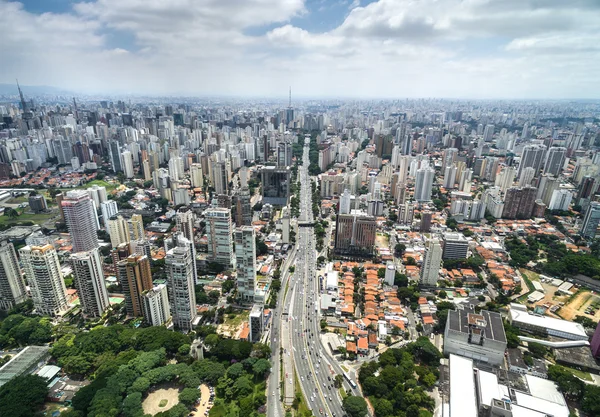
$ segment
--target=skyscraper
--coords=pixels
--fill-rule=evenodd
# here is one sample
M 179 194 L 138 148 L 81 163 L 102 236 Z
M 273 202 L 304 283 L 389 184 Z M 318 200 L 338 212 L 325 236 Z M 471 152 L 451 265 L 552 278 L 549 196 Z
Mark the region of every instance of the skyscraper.
M 457 168 L 455 165 L 450 165 L 445 168 L 444 177 L 444 181 L 443 185 L 447 190 L 452 189 L 454 188 L 456 180 Z
M 66 289 L 63 278 L 57 253 L 53 246 L 46 242 L 39 241 L 34 243 L 35 247 L 29 244 L 19 250 L 20 257 L 23 265 L 27 281 L 30 287 L 35 310 L 39 314 L 55 316 L 64 313 L 69 307 L 67 302 Z
M 0 310 L 9 310 L 17 304 L 24 302 L 27 298 L 25 283 L 22 276 L 17 257 L 13 244 L 10 242 L 3 241 L 0 245 Z
M 95 207 L 96 209 L 100 207 L 102 203 L 106 202 L 108 199 L 106 189 L 105 187 L 96 185 L 92 185 L 94 186 L 87 188 L 87 191 L 94 202 L 95 203 Z
M 165 258 L 165 264 L 167 272 L 169 299 L 171 307 L 173 322 L 176 328 L 185 331 L 191 331 L 195 323 L 197 317 L 196 308 L 194 269 L 195 260 L 191 249 L 194 245 L 180 233 L 176 233 L 175 240 L 177 245 L 168 251 Z
M 526 168 L 531 166 L 534 170 L 534 176 L 536 176 L 545 160 L 546 146 L 542 145 L 528 145 L 524 146 L 517 174 L 520 178 L 521 172 Z
M 133 161 L 133 157 L 131 152 L 129 151 L 125 151 L 121 154 L 123 171 L 124 173 L 126 178 L 133 178 L 135 174 L 134 172 Z
M 145 291 L 152 289 L 153 285 L 149 259 L 146 255 L 133 254 L 122 260 L 117 263 L 117 276 L 121 284 L 125 298 L 125 304 L 128 315 L 138 317 L 143 316 L 143 302 L 142 298 Z
M 153 326 L 159 326 L 168 322 L 171 318 L 170 306 L 168 298 L 168 292 L 166 284 L 161 284 L 147 291 L 143 294 L 144 310 L 143 314 L 146 321 L 149 324 Z
M 585 213 L 582 225 L 579 232 L 580 235 L 588 239 L 595 239 L 597 231 L 600 220 L 600 202 L 591 202 Z
M 127 221 L 121 216 L 117 214 L 116 218 L 110 219 L 108 222 L 108 230 L 110 237 L 112 247 L 118 247 L 120 244 L 129 242 L 131 240 Z
M 567 150 L 565 147 L 551 147 L 548 151 L 544 166 L 543 172 L 552 174 L 558 177 L 562 171 L 563 167 L 565 163 Z
M 344 215 L 338 215 L 335 234 L 335 252 L 344 255 L 371 256 L 373 252 L 376 233 L 376 221 L 375 217 L 369 216 L 364 212 L 356 210 L 352 210 L 350 214 Z
M 253 227 L 249 226 L 243 226 L 235 230 L 236 256 L 237 282 L 239 295 L 243 301 L 252 303 L 254 299 L 256 276 L 256 255 L 255 232 Z
M 104 226 L 107 231 L 109 228 L 109 220 L 118 213 L 118 208 L 116 200 L 108 200 L 100 204 L 103 221 Z
M 243 186 L 239 188 L 234 196 L 235 212 L 235 222 L 237 227 L 244 226 L 250 226 L 252 223 L 252 216 L 253 214 L 251 204 L 251 199 L 249 189 L 247 186 Z
M 432 239 L 428 242 L 420 272 L 420 284 L 423 286 L 435 287 L 437 283 L 442 259 L 442 249 L 439 240 L 435 239 Z
M 216 262 L 222 265 L 226 268 L 230 267 L 232 263 L 233 250 L 232 245 L 232 226 L 230 210 L 223 208 L 212 208 L 205 211 L 206 230 L 208 243 L 208 257 L 211 261 Z
M 550 210 L 556 210 L 567 211 L 572 200 L 573 195 L 571 191 L 566 189 L 561 189 L 557 190 L 554 190 L 548 208 Z
M 143 219 L 140 214 L 134 214 L 131 218 L 131 234 L 132 240 L 146 240 L 144 229 Z
M 176 220 L 177 230 L 191 243 L 190 247 L 192 259 L 193 275 L 193 280 L 194 284 L 198 281 L 198 277 L 196 261 L 196 253 L 194 237 L 194 227 L 195 217 L 194 212 L 186 208 L 181 208 L 176 216 Z
M 495 185 L 500 187 L 503 193 L 504 192 L 513 185 L 515 178 L 516 174 L 516 170 L 513 166 L 508 166 L 503 168 L 500 174 L 496 177 Z
M 76 190 L 67 192 L 66 197 L 61 203 L 65 216 L 65 221 L 67 225 L 72 242 L 73 252 L 88 251 L 98 247 L 97 229 L 99 228 L 98 221 L 93 202 L 87 191 L 83 190 Z
M 503 208 L 502 217 L 508 219 L 526 219 L 531 218 L 536 198 L 537 189 L 534 187 L 525 186 L 527 187 L 512 187 L 507 190 L 505 197 L 504 210 Z
M 115 173 L 123 171 L 121 160 L 120 146 L 118 140 L 110 140 L 109 143 L 109 150 L 112 168 Z
M 73 268 L 74 278 L 78 292 L 79 297 L 84 314 L 89 317 L 101 317 L 105 310 L 110 304 L 107 290 L 105 285 L 101 259 L 97 248 L 89 251 L 75 253 L 71 255 L 70 260 Z
M 525 167 L 521 172 L 519 179 L 519 186 L 522 187 L 531 185 L 532 181 L 535 176 L 535 171 L 533 167 Z
M 195 163 L 190 165 L 190 175 L 191 183 L 192 187 L 196 188 L 205 186 L 204 185 L 203 176 L 202 165 L 198 163 Z
M 415 201 L 420 202 L 431 201 L 432 188 L 434 176 L 434 169 L 429 167 L 423 167 L 425 168 L 418 169 L 416 175 L 414 198 Z

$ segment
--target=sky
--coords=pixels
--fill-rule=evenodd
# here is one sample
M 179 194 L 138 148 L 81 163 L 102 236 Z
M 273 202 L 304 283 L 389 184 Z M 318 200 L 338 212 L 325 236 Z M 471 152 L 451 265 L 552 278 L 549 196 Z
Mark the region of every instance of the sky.
M 490 99 L 521 98 L 600 98 L 600 0 L 144 0 L 25 0 L 17 1 L 0 0 L 0 83 L 13 83 L 16 77 L 23 85 L 48 85 L 79 93 L 102 94 L 286 97 L 291 86 L 294 97 L 335 98 L 394 98 L 417 97 Z

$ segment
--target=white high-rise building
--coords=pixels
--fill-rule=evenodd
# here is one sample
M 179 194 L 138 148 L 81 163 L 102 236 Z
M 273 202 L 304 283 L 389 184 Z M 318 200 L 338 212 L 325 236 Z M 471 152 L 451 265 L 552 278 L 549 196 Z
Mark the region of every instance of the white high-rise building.
M 519 187 L 523 187 L 531 185 L 531 181 L 532 182 L 535 175 L 535 171 L 533 167 L 525 167 L 521 172 L 519 179 Z
M 88 317 L 101 317 L 110 304 L 107 290 L 105 284 L 102 263 L 98 249 L 97 248 L 86 252 L 80 252 L 72 254 L 70 258 L 74 274 L 74 280 L 76 284 L 79 297 L 84 314 Z
M 192 210 L 182 209 L 177 213 L 176 218 L 176 222 L 177 230 L 182 233 L 185 238 L 189 240 L 192 244 L 191 246 L 193 262 L 193 271 L 194 283 L 197 283 L 198 279 L 197 267 L 196 262 L 196 252 L 194 240 L 194 230 L 195 216 Z
M 386 269 L 384 279 L 385 284 L 389 286 L 393 286 L 394 285 L 396 269 L 394 262 L 390 261 L 388 261 L 386 265 Z
M 235 230 L 236 254 L 236 260 L 237 278 L 238 292 L 241 298 L 245 302 L 253 302 L 254 300 L 256 277 L 256 255 L 255 232 L 253 227 L 249 226 L 243 226 Z
M 126 178 L 133 178 L 135 174 L 134 173 L 133 160 L 132 153 L 129 151 L 124 151 L 121 155 L 123 171 L 125 175 Z
M 0 310 L 9 310 L 15 306 L 27 300 L 27 294 L 24 280 L 22 276 L 15 249 L 11 242 L 3 241 L 0 245 Z
M 503 193 L 509 188 L 513 186 L 516 174 L 516 170 L 513 166 L 505 167 L 497 177 L 495 183 L 495 185 L 500 187 Z
M 190 165 L 190 174 L 191 184 L 193 188 L 203 187 L 204 185 L 203 176 L 202 165 L 198 163 L 195 163 Z
M 88 193 L 83 190 L 76 190 L 67 192 L 66 196 L 61 203 L 69 233 L 72 241 L 73 253 L 91 250 L 98 247 L 97 231 L 99 228 L 99 224 L 93 201 Z
M 107 195 L 106 188 L 102 186 L 94 185 L 91 187 L 87 188 L 87 191 L 94 202 L 95 204 L 95 208 L 99 208 L 103 202 L 105 202 L 108 200 Z
M 127 221 L 120 215 L 117 215 L 115 219 L 110 219 L 108 222 L 108 230 L 110 237 L 111 245 L 114 249 L 123 243 L 127 243 L 131 240 Z
M 443 185 L 445 189 L 449 190 L 454 188 L 456 180 L 457 169 L 456 165 L 451 165 L 447 167 L 446 168 L 444 174 L 444 181 Z
M 542 145 L 527 145 L 524 146 L 517 174 L 520 177 L 523 170 L 528 167 L 532 167 L 534 170 L 534 177 L 538 173 L 541 167 L 545 160 L 546 146 Z
M 562 171 L 566 158 L 567 148 L 563 147 L 551 147 L 548 151 L 545 162 L 543 172 L 552 174 L 557 177 L 559 176 Z
M 420 284 L 424 286 L 435 287 L 437 283 L 442 259 L 442 249 L 439 240 L 435 239 L 431 239 L 428 243 L 425 253 L 423 262 L 421 266 L 420 277 Z
M 192 331 L 197 321 L 194 273 L 194 261 L 192 250 L 193 244 L 180 233 L 175 234 L 176 246 L 168 251 L 165 258 L 165 264 L 167 272 L 169 299 L 173 321 L 176 328 L 185 331 Z
M 160 284 L 147 291 L 143 294 L 144 310 L 144 318 L 151 326 L 160 326 L 170 321 L 171 317 L 170 306 L 168 298 L 168 290 L 166 284 Z
M 216 262 L 228 269 L 232 264 L 233 253 L 232 236 L 232 223 L 230 210 L 225 208 L 209 208 L 205 213 L 206 230 L 208 243 L 208 257 L 210 261 Z
M 140 214 L 133 214 L 130 221 L 131 227 L 131 234 L 132 240 L 141 241 L 147 240 L 146 239 L 144 228 L 143 219 Z
M 104 226 L 107 231 L 108 229 L 108 221 L 114 216 L 118 213 L 118 206 L 116 200 L 109 200 L 101 203 L 100 205 L 103 221 Z
M 182 157 L 175 156 L 170 158 L 168 163 L 169 175 L 172 181 L 178 181 L 183 179 L 184 169 L 184 165 Z
M 416 177 L 414 197 L 414 201 L 420 202 L 431 201 L 432 187 L 435 173 L 434 169 L 429 167 L 425 167 L 417 170 Z
M 573 196 L 572 191 L 564 189 L 560 189 L 558 190 L 554 190 L 548 208 L 550 210 L 556 210 L 567 211 L 569 210 L 569 206 L 572 200 Z
M 485 142 L 489 142 L 493 140 L 492 139 L 494 132 L 495 127 L 493 124 L 489 124 L 485 126 L 485 129 L 483 134 L 483 138 Z
M 351 200 L 352 196 L 349 190 L 345 188 L 340 198 L 340 201 L 339 214 L 350 214 L 351 208 Z
M 69 307 L 67 300 L 66 289 L 57 253 L 53 246 L 47 242 L 38 246 L 30 246 L 29 244 L 19 250 L 20 258 L 23 265 L 28 284 L 30 288 L 35 310 L 38 314 L 55 316 L 60 315 L 67 311 Z

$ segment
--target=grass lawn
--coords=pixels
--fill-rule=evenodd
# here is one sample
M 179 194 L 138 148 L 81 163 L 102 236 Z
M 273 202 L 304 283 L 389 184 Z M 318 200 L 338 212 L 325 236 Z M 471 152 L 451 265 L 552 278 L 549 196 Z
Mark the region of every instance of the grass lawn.
M 344 399 L 347 397 L 347 394 L 345 390 L 342 385 L 342 387 L 339 388 L 339 392 L 343 400 Z
M 209 413 L 209 417 L 224 417 L 227 415 L 227 411 L 224 405 L 220 404 L 213 407 L 212 407 Z
M 308 399 L 303 396 L 300 386 L 300 382 L 297 377 L 297 375 L 295 372 L 295 396 L 300 399 L 297 412 L 296 415 L 309 415 L 310 411 L 307 404 Z
M 567 370 L 571 372 L 577 377 L 584 380 L 589 381 L 593 381 L 593 379 L 590 374 L 590 373 L 567 367 L 563 367 Z
M 520 270 L 521 274 L 526 274 L 529 279 L 533 281 L 540 281 L 540 279 L 539 274 L 533 271 L 522 268 Z
M 233 313 L 236 316 L 231 319 L 230 319 L 228 314 L 225 314 L 224 319 L 224 324 L 228 326 L 231 326 L 236 327 L 242 324 L 242 322 L 247 321 L 249 317 L 249 312 L 245 311 L 237 314 Z
M 0 215 L 0 224 L 14 225 L 20 223 L 30 221 L 36 224 L 40 225 L 48 220 L 59 216 L 58 212 L 54 211 L 50 213 L 42 213 L 38 214 L 30 213 L 24 213 L 13 219 L 9 218 L 10 217 L 4 215 Z
M 168 400 L 164 399 L 161 399 L 158 405 L 160 407 L 164 407 L 168 404 Z

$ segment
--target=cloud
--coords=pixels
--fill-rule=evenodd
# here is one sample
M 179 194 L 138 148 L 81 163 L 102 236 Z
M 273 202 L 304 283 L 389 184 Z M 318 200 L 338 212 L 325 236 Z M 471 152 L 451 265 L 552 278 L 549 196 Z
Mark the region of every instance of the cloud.
M 24 84 L 48 84 L 85 92 L 156 94 L 189 94 L 284 95 L 290 84 L 298 94 L 309 96 L 420 97 L 597 97 L 600 92 L 600 75 L 596 69 L 600 61 L 600 0 L 380 0 L 361 7 L 359 1 L 348 2 L 336 9 L 341 22 L 336 28 L 323 32 L 310 31 L 302 22 L 335 18 L 318 13 L 318 4 L 308 7 L 303 0 L 99 0 L 73 4 L 71 12 L 34 14 L 19 3 L 0 0 L 0 57 L 0 82 L 11 82 L 17 75 Z

